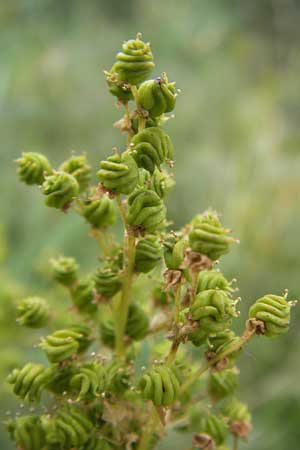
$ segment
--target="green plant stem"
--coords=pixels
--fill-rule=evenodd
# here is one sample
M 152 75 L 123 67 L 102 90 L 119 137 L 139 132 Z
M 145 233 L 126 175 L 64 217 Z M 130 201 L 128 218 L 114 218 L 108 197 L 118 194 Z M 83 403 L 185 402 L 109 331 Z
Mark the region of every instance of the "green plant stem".
M 158 416 L 158 414 L 153 404 L 151 402 L 151 407 L 152 409 L 148 424 L 145 429 L 144 432 L 141 437 L 137 450 L 148 450 L 150 445 L 152 436 L 154 431 L 159 424 L 160 420 Z
M 176 288 L 175 297 L 175 306 L 174 321 L 174 325 L 175 333 L 171 348 L 166 360 L 166 365 L 171 365 L 174 361 L 176 357 L 177 352 L 180 345 L 180 342 L 178 334 L 178 329 L 180 318 L 181 293 L 181 284 L 180 282 Z
M 123 223 L 125 228 L 127 229 L 128 228 L 127 217 L 126 211 L 123 205 L 122 200 L 120 195 L 118 195 L 117 194 L 116 199 L 120 213 L 122 220 Z
M 104 256 L 108 257 L 111 255 L 112 249 L 111 240 L 111 236 L 104 230 L 95 229 L 95 228 L 91 230 L 90 235 L 91 236 L 95 238 L 98 242 L 101 249 L 104 255 Z
M 252 330 L 246 328 L 242 336 L 235 342 L 225 350 L 215 356 L 215 357 L 208 361 L 190 376 L 186 382 L 181 386 L 181 393 L 185 392 L 191 385 L 195 382 L 208 370 L 218 362 L 241 348 L 250 340 L 255 333 L 255 329 L 250 329 Z
M 117 303 L 115 311 L 116 335 L 116 351 L 119 357 L 124 357 L 125 347 L 124 338 L 130 301 L 130 292 L 134 270 L 135 252 L 135 235 L 128 225 L 126 213 L 121 200 L 120 196 L 117 196 L 117 200 L 124 225 L 124 255 L 123 278 L 123 285 L 120 299 Z
M 139 105 L 138 98 L 138 91 L 137 87 L 133 85 L 132 87 L 131 85 L 131 89 L 136 105 L 138 116 L 139 119 L 138 132 L 142 131 L 145 127 L 145 118 L 142 113 L 141 109 Z
M 239 444 L 239 438 L 238 436 L 234 436 L 233 449 L 234 450 L 238 450 Z

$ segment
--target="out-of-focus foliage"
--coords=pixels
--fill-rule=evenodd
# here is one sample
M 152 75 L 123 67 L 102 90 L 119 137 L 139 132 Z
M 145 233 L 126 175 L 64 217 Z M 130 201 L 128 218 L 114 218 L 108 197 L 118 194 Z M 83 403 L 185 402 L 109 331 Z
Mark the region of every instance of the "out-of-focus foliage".
M 48 288 L 47 276 L 40 278 L 44 263 L 57 250 L 79 257 L 88 268 L 95 260 L 97 252 L 79 219 L 70 214 L 63 220 L 54 211 L 44 208 L 36 193 L 17 182 L 13 162 L 22 151 L 42 151 L 57 165 L 73 151 L 79 152 L 86 150 L 91 161 L 96 163 L 107 154 L 111 142 L 115 142 L 119 135 L 110 125 L 121 115 L 109 107 L 111 99 L 101 78 L 102 70 L 110 68 L 112 51 L 117 49 L 121 38 L 142 30 L 156 54 L 158 76 L 163 62 L 185 95 L 178 98 L 176 126 L 171 120 L 168 126 L 176 147 L 176 187 L 168 202 L 171 217 L 178 227 L 196 213 L 212 206 L 222 213 L 225 222 L 232 224 L 242 243 L 227 260 L 224 270 L 229 279 L 233 268 L 239 271 L 243 314 L 248 303 L 276 285 L 279 293 L 289 285 L 292 297 L 299 298 L 300 241 L 297 234 L 300 224 L 300 147 L 299 32 L 300 4 L 295 0 L 252 0 L 248 2 L 218 0 L 211 2 L 168 0 L 162 2 L 157 0 L 97 1 L 11 0 L 0 4 L 0 65 L 1 150 L 0 157 L 1 219 L 7 228 L 9 252 L 5 270 L 1 271 L 1 318 L 5 317 L 1 332 L 2 343 L 0 373 L 2 378 L 16 349 L 20 354 L 29 343 L 14 323 L 14 301 L 16 279 L 21 290 L 42 292 Z M 250 348 L 243 358 L 241 390 L 246 395 L 256 418 L 255 431 L 245 449 L 273 450 L 297 447 L 299 442 L 300 397 L 299 384 L 299 313 L 293 329 L 279 344 L 269 342 L 258 348 L 254 360 Z M 10 448 L 3 437 L 0 448 Z M 169 441 L 163 444 L 164 449 L 173 448 Z M 0 403 L 5 409 L 9 407 L 6 400 Z M 16 340 L 23 345 L 14 346 Z

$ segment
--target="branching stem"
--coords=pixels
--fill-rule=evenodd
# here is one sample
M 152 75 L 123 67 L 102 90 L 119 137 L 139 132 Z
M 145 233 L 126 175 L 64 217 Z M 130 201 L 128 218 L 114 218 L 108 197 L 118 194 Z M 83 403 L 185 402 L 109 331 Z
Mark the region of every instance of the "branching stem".
M 237 351 L 245 345 L 252 337 L 255 333 L 255 328 L 252 329 L 246 328 L 242 336 L 224 351 L 218 354 L 213 358 L 208 361 L 190 376 L 190 378 L 182 385 L 181 389 L 181 393 L 185 392 L 189 387 L 201 377 L 204 373 L 218 362 L 223 359 L 227 356 Z

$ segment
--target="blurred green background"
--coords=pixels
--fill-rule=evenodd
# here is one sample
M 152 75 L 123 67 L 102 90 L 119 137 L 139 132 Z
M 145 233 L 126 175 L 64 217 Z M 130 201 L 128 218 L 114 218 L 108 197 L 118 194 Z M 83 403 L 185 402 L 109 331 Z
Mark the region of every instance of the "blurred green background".
M 115 100 L 108 94 L 102 70 L 110 68 L 121 41 L 142 31 L 145 39 L 151 41 L 156 63 L 156 75 L 165 70 L 182 91 L 177 104 L 176 119 L 166 126 L 175 143 L 177 185 L 169 200 L 169 217 L 180 227 L 195 214 L 211 206 L 219 211 L 226 223 L 242 241 L 222 263 L 226 275 L 237 277 L 242 299 L 241 310 L 245 318 L 248 304 L 266 292 L 280 293 L 289 286 L 291 298 L 300 298 L 299 272 L 300 264 L 300 84 L 299 80 L 300 4 L 299 0 L 220 0 L 208 1 L 150 0 L 86 0 L 7 0 L 0 3 L 0 76 L 1 140 L 0 163 L 1 221 L 6 231 L 8 251 L 0 273 L 1 383 L 16 351 L 26 359 L 33 355 L 32 342 L 37 338 L 18 330 L 14 324 L 12 303 L 20 292 L 35 293 L 50 289 L 48 279 L 40 276 L 49 254 L 55 250 L 78 257 L 87 268 L 95 263 L 97 253 L 82 221 L 71 214 L 63 215 L 45 208 L 37 190 L 28 188 L 18 182 L 13 162 L 23 150 L 44 152 L 56 165 L 73 151 L 86 151 L 91 162 L 96 164 L 116 145 L 122 145 L 122 139 L 111 124 L 122 114 L 114 106 Z M 278 341 L 258 339 L 248 347 L 241 361 L 242 373 L 241 396 L 248 401 L 254 415 L 254 430 L 248 443 L 242 445 L 243 449 L 264 450 L 298 449 L 300 440 L 300 357 L 299 309 L 295 308 L 291 332 Z M 15 407 L 5 384 L 1 392 L 1 413 Z M 185 449 L 188 445 L 172 437 L 161 446 L 164 450 L 174 448 Z M 0 447 L 8 450 L 12 448 L 1 430 Z M 21 341 L 24 348 L 16 349 L 15 343 Z M 30 355 L 23 352 L 30 347 Z

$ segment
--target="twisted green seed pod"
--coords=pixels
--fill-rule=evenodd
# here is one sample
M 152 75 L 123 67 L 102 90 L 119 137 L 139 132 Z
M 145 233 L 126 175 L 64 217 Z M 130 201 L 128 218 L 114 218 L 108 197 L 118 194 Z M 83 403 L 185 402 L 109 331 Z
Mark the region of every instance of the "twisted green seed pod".
M 142 41 L 138 35 L 137 38 L 124 42 L 122 46 L 122 51 L 116 55 L 117 62 L 112 67 L 111 72 L 117 74 L 119 81 L 136 85 L 147 79 L 154 67 L 153 56 L 151 51 L 150 44 Z
M 161 198 L 165 198 L 168 193 L 173 187 L 175 183 L 174 179 L 166 172 L 155 168 L 155 169 L 152 176 L 151 185 L 150 184 L 151 189 L 155 191 Z
M 173 161 L 174 151 L 172 142 L 169 136 L 159 127 L 150 127 L 144 129 L 134 136 L 131 141 L 132 153 L 138 166 L 148 170 L 151 174 L 155 171 L 155 167 L 160 168 L 162 163 Z
M 46 437 L 47 444 L 59 444 L 63 448 L 69 449 L 74 448 L 81 448 L 89 440 L 93 427 L 92 423 L 85 414 L 83 409 L 73 405 L 71 406 L 61 408 L 55 416 L 46 415 L 41 417 L 41 421 Z
M 210 270 L 204 270 L 199 272 L 197 280 L 197 285 L 196 292 L 199 293 L 205 290 L 212 289 L 219 289 L 230 293 L 235 290 L 231 287 L 231 282 L 228 281 L 220 271 Z
M 21 369 L 14 369 L 8 377 L 7 382 L 13 385 L 13 391 L 16 395 L 22 399 L 26 399 L 30 401 L 39 400 L 42 391 L 48 383 L 51 377 L 51 370 L 44 367 L 43 365 L 37 364 L 28 363 Z
M 94 276 L 95 288 L 98 294 L 106 298 L 112 297 L 120 290 L 122 286 L 122 282 L 120 273 L 114 271 L 110 268 L 105 268 L 99 267 L 96 272 Z
M 228 434 L 228 429 L 225 421 L 222 417 L 211 414 L 209 415 L 203 419 L 201 425 L 201 431 L 206 433 L 212 437 L 217 445 L 223 444 Z
M 290 309 L 294 302 L 288 302 L 285 296 L 278 296 L 269 294 L 264 296 L 259 299 L 250 307 L 249 314 L 249 318 L 260 320 L 264 322 L 264 335 L 271 337 L 275 337 L 285 333 L 288 331 L 290 323 Z
M 116 219 L 116 208 L 115 204 L 107 195 L 103 195 L 101 198 L 93 200 L 92 199 L 84 200 L 82 203 L 82 214 L 85 219 L 94 227 L 99 229 L 109 227 L 107 226 L 113 225 Z
M 216 213 L 212 211 L 209 211 L 201 215 L 196 216 L 192 223 L 192 229 L 189 235 L 189 239 L 192 250 L 207 255 L 211 260 L 216 260 L 221 256 L 229 252 L 230 243 L 237 242 L 235 239 L 227 235 L 231 232 L 223 227 Z
M 138 188 L 129 196 L 128 201 L 129 208 L 128 215 L 128 223 L 133 226 L 137 227 L 146 232 L 151 233 L 164 227 L 165 223 L 166 209 L 160 197 L 153 191 L 143 188 Z
M 136 186 L 138 182 L 138 168 L 134 159 L 127 150 L 120 155 L 115 154 L 100 162 L 100 169 L 97 174 L 100 181 L 107 190 L 119 194 L 130 194 Z
M 40 450 L 44 448 L 45 444 L 45 435 L 41 425 L 41 419 L 37 416 L 23 416 L 7 423 L 6 426 L 11 436 L 11 439 L 15 441 L 19 449 L 30 450 Z
M 164 285 L 165 284 L 161 283 L 160 284 L 154 287 L 151 292 L 153 301 L 155 305 L 156 306 L 161 307 L 159 306 L 164 306 L 169 305 L 170 301 L 169 300 L 169 296 L 167 296 L 172 294 L 172 290 L 170 293 L 167 293 L 164 289 Z
M 141 340 L 145 337 L 148 331 L 149 327 L 149 321 L 148 316 L 144 310 L 136 303 L 131 303 L 129 307 L 128 316 L 126 327 L 126 331 L 125 332 L 127 336 L 136 341 Z
M 102 438 L 96 437 L 92 437 L 84 447 L 84 449 L 82 450 L 113 450 L 117 448 L 111 444 L 106 440 Z
M 231 396 L 238 387 L 239 375 L 239 370 L 235 367 L 217 371 L 211 371 L 209 376 L 208 383 L 208 387 L 209 393 L 214 400 L 220 400 L 226 397 Z
M 105 372 L 106 384 L 105 391 L 117 394 L 121 394 L 127 390 L 130 386 L 130 378 L 131 378 L 129 370 L 125 367 L 121 365 L 118 361 L 113 361 L 106 366 L 105 367 Z
M 54 174 L 46 177 L 42 185 L 42 192 L 45 196 L 45 202 L 47 206 L 52 207 L 59 209 L 63 209 L 67 208 L 74 198 L 78 196 L 79 190 L 79 186 L 77 180 L 71 175 L 65 172 L 55 172 Z
M 116 97 L 122 102 L 127 102 L 133 99 L 133 95 L 131 90 L 131 86 L 128 83 L 124 82 L 118 80 L 118 76 L 115 72 L 104 71 L 109 91 L 112 95 Z
M 156 236 L 152 235 L 149 235 L 144 238 L 140 239 L 136 247 L 135 258 L 135 269 L 137 272 L 148 273 L 158 265 L 161 260 L 162 254 L 161 246 L 158 241 Z
M 72 300 L 74 304 L 78 309 L 81 312 L 90 314 L 94 313 L 97 309 L 97 305 L 94 299 L 94 291 L 95 287 L 94 280 L 90 277 L 85 279 L 78 282 L 72 290 Z
M 188 242 L 180 236 L 173 234 L 169 234 L 166 238 L 163 243 L 164 249 L 164 257 L 165 263 L 168 269 L 176 270 L 180 269 L 184 259 L 186 249 L 188 245 Z
M 92 175 L 91 171 L 91 167 L 88 163 L 85 155 L 81 155 L 79 156 L 72 156 L 67 160 L 60 166 L 60 170 L 68 173 L 72 175 L 77 180 L 79 187 L 80 192 L 84 191 L 88 188 Z
M 44 299 L 37 297 L 30 297 L 22 300 L 18 303 L 17 308 L 17 321 L 20 325 L 25 326 L 32 328 L 40 328 L 44 327 L 47 323 L 49 319 L 49 308 L 47 303 Z
M 251 415 L 249 411 L 248 406 L 244 403 L 241 402 L 235 398 L 233 398 L 226 404 L 222 412 L 223 412 L 224 416 L 228 417 L 231 421 L 240 421 L 244 422 L 251 423 Z
M 234 301 L 224 291 L 211 289 L 211 290 L 204 291 L 198 294 L 194 302 L 191 306 L 189 310 L 191 318 L 199 323 L 199 329 L 189 335 L 189 339 L 197 346 L 201 345 L 205 342 L 206 338 L 217 334 L 224 331 L 230 327 L 231 323 L 231 317 L 236 317 L 235 305 Z
M 53 259 L 50 261 L 52 266 L 54 280 L 67 287 L 70 287 L 75 284 L 78 278 L 79 267 L 75 259 L 71 257 L 64 257 L 62 256 L 56 259 Z
M 77 336 L 76 339 L 79 345 L 78 352 L 81 353 L 87 350 L 87 348 L 91 345 L 94 340 L 94 335 L 93 337 L 92 331 L 90 327 L 83 323 L 74 323 L 69 326 L 69 330 L 78 334 L 78 338 Z
M 157 117 L 174 109 L 176 102 L 176 92 L 175 83 L 169 83 L 166 74 L 162 74 L 164 75 L 155 79 L 146 81 L 141 84 L 138 91 L 138 101 L 141 106 L 148 111 L 151 117 Z
M 51 376 L 47 385 L 47 390 L 53 394 L 61 396 L 70 391 L 70 382 L 72 378 L 75 373 L 75 367 L 70 364 L 66 366 L 59 364 L 52 364 L 51 369 Z
M 71 388 L 77 392 L 78 400 L 89 400 L 97 397 L 103 389 L 103 381 L 104 379 L 103 366 L 98 363 L 86 363 L 80 367 L 78 371 L 74 374 L 70 381 Z
M 236 346 L 236 343 L 241 339 L 231 330 L 227 329 L 220 332 L 214 335 L 209 337 L 210 351 L 211 351 L 217 354 L 222 354 L 220 353 L 227 352 L 231 348 Z M 234 363 L 237 357 L 241 351 L 241 348 L 239 349 L 229 353 L 227 357 L 230 361 Z
M 153 401 L 154 405 L 159 406 L 168 406 L 174 403 L 178 397 L 180 385 L 179 386 L 179 381 L 174 371 L 171 367 L 165 366 L 157 366 L 151 369 L 146 373 L 142 377 L 139 382 L 139 388 L 141 389 L 143 398 Z
M 16 161 L 19 167 L 18 169 L 18 173 L 20 180 L 28 185 L 41 185 L 44 181 L 46 176 L 52 174 L 52 169 L 50 164 L 47 158 L 43 155 L 39 153 L 29 152 L 23 152 L 21 157 Z
M 209 318 L 218 322 L 225 320 L 231 317 L 236 317 L 235 303 L 228 295 L 225 291 L 211 289 L 199 293 L 196 297 L 194 302 L 190 308 L 190 312 L 193 320 L 201 321 L 202 319 Z
M 55 331 L 52 335 L 49 335 L 42 339 L 40 346 L 45 352 L 48 359 L 51 363 L 57 363 L 65 360 L 69 358 L 78 352 L 79 348 L 79 344 L 78 340 L 81 338 L 81 334 L 78 333 L 69 329 L 64 329 Z
M 135 303 L 131 303 L 129 307 L 127 321 L 125 331 L 125 335 L 134 341 L 138 341 L 143 339 L 146 335 L 148 331 L 149 327 L 149 321 L 148 317 L 146 313 L 140 306 Z M 100 329 L 101 339 L 103 343 L 109 347 L 114 348 L 115 344 L 115 324 L 113 320 L 105 320 L 100 323 Z

